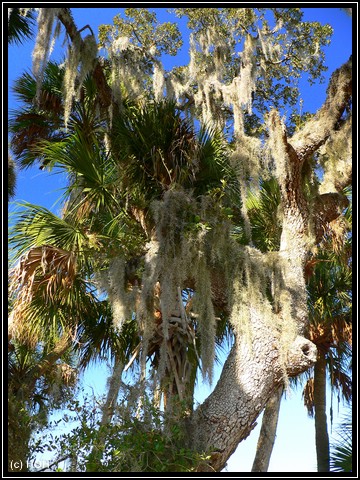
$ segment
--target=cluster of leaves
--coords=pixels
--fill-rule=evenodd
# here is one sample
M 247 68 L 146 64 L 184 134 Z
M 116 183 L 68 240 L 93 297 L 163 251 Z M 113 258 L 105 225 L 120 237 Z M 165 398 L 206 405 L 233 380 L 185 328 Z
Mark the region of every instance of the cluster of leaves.
M 99 28 L 99 42 L 102 47 L 106 48 L 113 44 L 119 37 L 127 37 L 131 40 L 132 44 L 139 48 L 143 47 L 153 52 L 154 56 L 165 53 L 175 56 L 182 45 L 182 41 L 180 32 L 176 23 L 166 22 L 160 25 L 157 21 L 156 13 L 144 8 L 126 8 L 124 13 L 126 18 L 122 18 L 120 14 L 115 16 L 113 20 L 114 25 L 101 25 Z
M 187 472 L 194 471 L 198 464 L 208 458 L 205 454 L 200 454 L 187 448 L 181 421 L 175 423 L 174 419 L 166 421 L 163 413 L 146 397 L 140 410 L 138 405 L 134 405 L 133 392 L 128 397 L 116 406 L 114 418 L 112 424 L 101 424 L 101 403 L 95 400 L 86 398 L 81 403 L 77 400 L 69 405 L 72 414 L 64 416 L 66 424 L 72 424 L 76 425 L 71 432 L 55 437 L 50 433 L 46 442 L 37 445 L 38 452 L 43 453 L 47 450 L 53 452 L 59 460 L 54 462 L 55 466 L 64 459 L 68 459 L 69 465 L 66 471 L 87 472 Z M 61 421 L 56 422 L 57 427 Z

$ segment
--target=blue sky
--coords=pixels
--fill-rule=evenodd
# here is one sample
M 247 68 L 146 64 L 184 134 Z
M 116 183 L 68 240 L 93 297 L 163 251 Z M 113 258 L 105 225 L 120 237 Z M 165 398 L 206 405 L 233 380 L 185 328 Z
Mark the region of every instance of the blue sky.
M 301 398 L 301 387 L 283 399 L 277 435 L 269 470 L 275 472 L 316 472 L 315 438 L 314 422 L 308 417 Z M 329 68 L 325 75 L 326 79 L 325 84 L 310 86 L 305 82 L 301 82 L 301 96 L 304 102 L 303 110 L 313 112 L 319 108 L 325 99 L 327 82 L 332 72 L 348 59 L 352 49 L 352 19 L 338 8 L 304 8 L 304 20 L 328 23 L 333 27 L 334 33 L 331 45 L 326 48 L 326 64 Z M 56 213 L 60 212 L 60 205 L 55 203 L 61 194 L 61 190 L 65 185 L 64 179 L 59 175 L 52 175 L 35 167 L 18 172 L 15 201 L 23 200 L 47 207 Z M 80 29 L 88 23 L 96 34 L 99 24 L 111 24 L 114 16 L 123 9 L 117 8 L 76 8 L 72 9 L 76 24 Z M 229 461 L 227 471 L 231 472 L 250 472 L 255 450 L 261 419 L 258 419 L 259 424 L 247 440 L 241 443 Z M 31 54 L 34 41 L 28 41 L 22 46 L 10 46 L 8 75 L 9 85 L 25 70 L 31 70 Z M 105 367 L 99 366 L 87 373 L 84 379 L 85 385 L 91 385 L 96 392 L 103 393 L 106 375 Z M 186 64 L 188 44 L 185 40 L 180 59 L 171 59 L 171 64 L 165 64 L 168 69 L 175 63 Z M 208 387 L 203 385 L 197 389 L 196 398 L 200 403 L 209 392 Z M 166 8 L 156 9 L 160 22 L 167 19 Z M 15 108 L 14 98 L 10 90 L 9 95 L 9 109 Z M 337 418 L 337 406 L 335 401 L 334 408 L 334 423 Z M 55 49 L 53 59 L 62 50 L 59 46 Z M 180 22 L 182 30 L 187 24 L 183 18 Z M 140 4 L 144 7 L 151 8 L 151 4 Z M 16 207 L 13 203 L 10 207 L 10 212 Z M 97 382 L 99 378 L 105 379 L 102 383 Z

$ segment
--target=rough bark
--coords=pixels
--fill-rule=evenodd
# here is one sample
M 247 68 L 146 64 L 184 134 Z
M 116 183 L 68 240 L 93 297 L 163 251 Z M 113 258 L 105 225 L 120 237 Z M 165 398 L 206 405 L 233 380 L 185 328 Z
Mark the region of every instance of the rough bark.
M 269 465 L 272 452 L 275 441 L 280 408 L 283 391 L 283 386 L 281 385 L 273 394 L 266 405 L 262 420 L 262 424 L 257 445 L 256 453 L 251 472 L 267 472 Z
M 316 242 L 320 241 L 326 230 L 326 225 L 337 218 L 338 218 L 341 213 L 349 204 L 349 202 L 346 196 L 336 192 L 330 192 L 318 196 L 314 203 L 314 224 L 315 230 Z
M 326 361 L 325 354 L 319 350 L 317 360 L 314 369 L 314 397 L 315 419 L 315 433 L 316 447 L 318 472 L 327 472 L 330 470 L 329 457 L 329 438 L 327 428 L 326 401 Z
M 281 198 L 284 215 L 279 255 L 284 263 L 283 280 L 292 298 L 292 315 L 296 325 L 298 336 L 289 350 L 286 368 L 289 376 L 298 375 L 316 362 L 316 348 L 314 344 L 303 337 L 308 322 L 306 285 L 304 275 L 304 269 L 311 246 L 309 240 L 309 230 L 310 212 L 301 187 L 302 174 L 301 170 L 305 160 L 320 147 L 334 131 L 349 101 L 351 94 L 351 59 L 333 74 L 328 88 L 326 101 L 315 117 L 298 133 L 289 139 L 276 111 L 271 112 L 270 121 L 270 135 L 273 135 L 273 151 L 281 151 L 286 163 L 286 173 L 281 186 Z M 278 339 L 255 310 L 251 312 L 251 342 L 238 336 L 223 369 L 220 379 L 213 392 L 188 420 L 189 438 L 191 446 L 199 451 L 212 452 L 210 461 L 199 466 L 198 471 L 220 471 L 241 440 L 247 437 L 256 424 L 256 419 L 270 398 L 284 380 Z M 323 219 L 329 218 L 330 213 L 324 202 Z
M 251 342 L 244 338 L 237 338 L 235 343 L 224 366 L 220 379 L 213 392 L 195 412 L 190 421 L 189 430 L 193 446 L 199 451 L 211 451 L 211 462 L 199 466 L 199 471 L 220 471 L 225 465 L 227 460 L 234 451 L 240 441 L 247 437 L 256 425 L 256 419 L 265 406 L 270 397 L 283 381 L 283 372 L 278 340 L 273 331 L 259 316 L 254 309 L 251 318 L 253 327 Z M 310 341 L 298 336 L 292 348 L 289 358 L 289 374 L 297 374 L 305 370 L 314 363 L 316 356 L 316 348 Z

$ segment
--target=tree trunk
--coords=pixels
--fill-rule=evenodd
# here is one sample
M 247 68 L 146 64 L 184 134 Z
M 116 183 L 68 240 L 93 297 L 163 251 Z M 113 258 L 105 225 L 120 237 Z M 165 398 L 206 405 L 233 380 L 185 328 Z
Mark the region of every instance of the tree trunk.
M 262 425 L 257 445 L 256 453 L 251 472 L 267 472 L 275 440 L 279 413 L 283 391 L 283 386 L 280 387 L 271 397 L 266 405 L 262 421 Z
M 278 342 L 272 329 L 261 321 L 260 316 L 253 310 L 252 315 L 253 334 L 251 344 L 246 338 L 237 338 L 235 343 L 223 368 L 222 374 L 213 392 L 195 412 L 189 420 L 188 426 L 190 446 L 200 452 L 210 452 L 211 458 L 209 462 L 199 465 L 198 471 L 219 471 L 224 468 L 227 460 L 234 451 L 241 440 L 245 439 L 256 425 L 255 421 L 273 393 L 283 382 L 283 369 L 278 346 Z M 297 374 L 307 369 L 316 360 L 316 347 L 309 341 L 299 336 L 294 341 L 289 358 L 289 374 Z
M 325 354 L 319 350 L 316 363 L 314 369 L 314 396 L 315 418 L 315 425 L 316 447 L 318 472 L 330 472 L 329 457 L 329 438 L 327 428 L 326 401 L 326 361 Z
M 303 337 L 308 322 L 307 309 L 307 295 L 304 274 L 304 269 L 311 246 L 309 225 L 312 215 L 323 216 L 321 220 L 326 221 L 326 216 L 319 212 L 311 212 L 302 192 L 302 165 L 326 140 L 334 131 L 351 97 L 351 58 L 342 67 L 335 71 L 331 78 L 327 93 L 327 99 L 315 117 L 308 122 L 295 136 L 288 140 L 285 128 L 277 112 L 271 111 L 269 117 L 269 146 L 276 163 L 287 166 L 280 173 L 281 204 L 283 212 L 283 227 L 279 255 L 283 269 L 283 282 L 291 298 L 292 307 L 287 320 L 295 323 L 298 335 L 288 350 L 286 368 L 288 376 L 296 376 L 316 362 L 317 352 L 315 345 Z M 283 365 L 281 357 L 281 348 L 279 340 L 256 310 L 252 308 L 250 314 L 251 342 L 237 335 L 234 345 L 225 364 L 220 378 L 213 392 L 188 420 L 188 435 L 190 446 L 200 452 L 211 452 L 210 459 L 206 464 L 199 465 L 198 471 L 220 471 L 241 440 L 247 437 L 256 424 L 256 419 L 270 398 L 283 382 Z

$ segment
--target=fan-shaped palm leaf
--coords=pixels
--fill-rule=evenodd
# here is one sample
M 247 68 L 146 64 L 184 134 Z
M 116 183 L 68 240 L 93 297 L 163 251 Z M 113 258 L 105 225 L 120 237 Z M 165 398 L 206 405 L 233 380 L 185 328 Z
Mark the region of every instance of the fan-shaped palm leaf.
M 15 251 L 18 258 L 34 247 L 39 247 L 47 245 L 74 252 L 79 256 L 84 249 L 85 244 L 88 240 L 86 236 L 79 225 L 66 218 L 60 218 L 44 207 L 31 204 L 27 202 L 18 202 L 19 209 L 12 214 L 12 218 L 14 222 L 10 229 L 9 236 L 10 247 Z
M 281 232 L 282 231 L 281 222 L 278 215 L 278 210 L 280 203 L 280 190 L 277 182 L 274 178 L 266 181 L 261 181 L 258 194 L 250 193 L 246 201 L 246 204 L 251 225 L 252 237 L 255 246 L 262 251 L 275 251 L 279 249 Z
M 155 198 L 160 195 L 163 190 L 175 183 L 181 184 L 187 179 L 192 178 L 197 167 L 196 160 L 197 145 L 194 134 L 189 124 L 181 118 L 180 113 L 177 109 L 174 102 L 164 101 L 162 102 L 154 102 L 141 106 L 130 105 L 113 120 L 113 127 L 111 132 L 113 153 L 125 170 L 124 180 L 130 192 L 136 185 L 149 198 Z
M 13 43 L 19 45 L 23 44 L 27 39 L 33 37 L 33 28 L 35 25 L 35 17 L 33 9 L 27 9 L 25 14 L 24 9 L 19 8 L 11 8 L 9 13 L 8 30 L 8 41 L 11 45 Z
M 64 97 L 63 93 L 64 67 L 54 62 L 49 62 L 46 66 L 39 96 L 37 93 L 37 81 L 31 73 L 24 73 L 20 78 L 16 80 L 13 89 L 16 97 L 24 106 L 11 112 L 9 124 L 9 129 L 12 135 L 11 142 L 11 147 L 22 167 L 29 166 L 40 160 L 46 166 L 47 161 L 37 147 L 39 142 L 46 140 L 52 142 L 61 140 L 72 134 L 75 130 L 80 128 L 85 137 L 96 135 L 102 132 L 102 118 L 96 109 L 97 95 L 95 82 L 89 74 L 84 80 L 80 94 L 80 99 L 74 102 L 66 132 L 64 126 Z
M 334 442 L 331 446 L 331 454 L 330 459 L 331 471 L 336 472 L 352 472 L 352 417 L 350 411 L 344 418 L 343 420 L 336 430 L 338 440 Z
M 63 103 L 62 84 L 64 76 L 64 70 L 55 63 L 49 62 L 46 67 L 41 90 L 36 102 L 36 81 L 33 75 L 29 73 L 25 73 L 15 81 L 13 88 L 15 96 L 21 102 L 23 106 L 16 110 L 10 111 L 9 130 L 12 135 L 11 140 L 11 148 L 23 168 L 32 165 L 37 159 L 33 149 L 39 140 L 45 139 L 58 140 L 64 137 L 64 132 L 61 131 L 63 112 Z
M 72 135 L 60 142 L 41 142 L 38 146 L 38 153 L 43 156 L 50 167 L 56 166 L 60 172 L 63 171 L 69 175 L 70 183 L 68 189 L 68 194 L 71 198 L 71 208 L 75 208 L 81 216 L 93 213 L 98 213 L 102 209 L 109 208 L 111 212 L 120 209 L 119 200 L 119 185 L 117 169 L 110 155 L 106 154 L 101 148 L 95 136 L 87 136 L 81 131 L 76 128 L 76 132 Z

